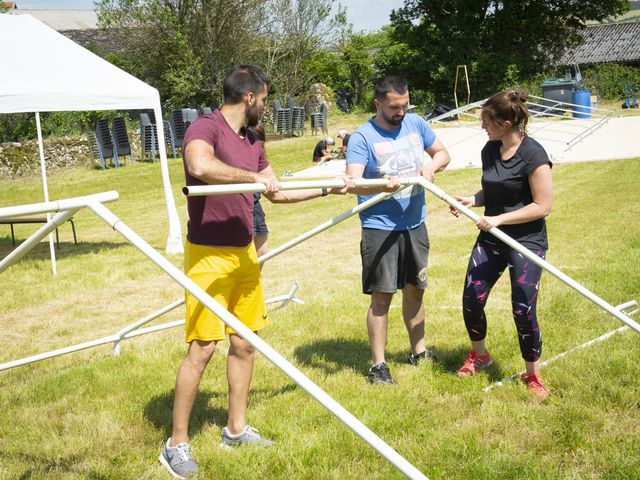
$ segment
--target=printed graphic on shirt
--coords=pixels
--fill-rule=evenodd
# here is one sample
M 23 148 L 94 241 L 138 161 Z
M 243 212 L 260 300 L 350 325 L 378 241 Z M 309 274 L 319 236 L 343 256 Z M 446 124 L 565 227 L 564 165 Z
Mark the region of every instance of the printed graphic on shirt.
M 424 157 L 423 145 L 420 136 L 416 133 L 411 133 L 394 141 L 386 141 L 378 142 L 373 144 L 373 151 L 376 159 L 378 174 L 381 177 L 385 175 L 394 176 L 401 178 L 411 177 L 420 175 L 422 162 Z M 415 188 L 402 190 L 393 196 L 397 199 L 407 198 L 420 192 L 418 188 L 414 187 Z

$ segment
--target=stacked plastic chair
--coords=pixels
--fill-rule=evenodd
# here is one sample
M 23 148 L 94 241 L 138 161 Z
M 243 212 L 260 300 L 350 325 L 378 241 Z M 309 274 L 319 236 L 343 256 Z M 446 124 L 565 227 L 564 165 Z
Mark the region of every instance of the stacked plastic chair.
M 290 109 L 283 108 L 281 102 L 277 99 L 273 101 L 274 115 L 273 121 L 275 133 L 288 136 L 292 129 L 291 123 L 292 119 L 290 115 Z
M 304 135 L 305 109 L 302 107 L 296 106 L 295 98 L 289 97 L 289 110 L 290 110 L 292 134 Z
M 196 109 L 192 108 L 185 108 L 187 109 L 182 109 L 182 115 L 184 123 L 186 128 L 185 129 L 189 127 L 189 125 L 199 117 L 198 111 Z
M 177 158 L 176 145 L 175 136 L 170 121 L 165 120 L 163 123 L 164 126 L 165 142 L 169 149 L 171 150 L 173 158 Z
M 172 139 L 173 156 L 176 157 L 175 149 L 182 148 L 185 133 L 187 127 L 184 121 L 183 117 L 182 110 L 175 110 L 170 113 L 169 122 Z
M 155 116 L 153 115 L 154 121 L 152 122 L 150 115 L 153 114 L 142 113 L 140 115 L 140 132 L 141 156 L 143 161 L 146 153 L 150 153 L 152 159 L 155 163 L 156 153 L 158 151 L 157 134 L 157 127 L 155 123 Z
M 310 116 L 312 133 L 317 134 L 319 130 L 325 134 L 329 133 L 328 132 L 327 125 L 327 111 L 326 104 L 322 103 L 319 111 L 311 114 Z
M 114 148 L 113 140 L 108 125 L 107 120 L 99 119 L 96 123 L 96 128 L 94 133 L 96 153 L 99 157 L 103 171 L 107 167 L 106 163 L 106 159 L 111 158 L 115 167 L 119 167 L 119 163 L 117 158 L 117 154 Z
M 119 164 L 119 158 L 126 156 L 130 156 L 132 166 L 134 164 L 134 160 L 126 126 L 125 121 L 123 117 L 117 117 L 112 120 L 111 134 L 114 148 L 114 154 L 117 164 Z

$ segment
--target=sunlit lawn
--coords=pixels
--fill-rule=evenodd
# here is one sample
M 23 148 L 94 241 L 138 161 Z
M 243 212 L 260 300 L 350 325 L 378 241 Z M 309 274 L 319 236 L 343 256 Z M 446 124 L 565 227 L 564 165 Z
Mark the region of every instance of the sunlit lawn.
M 487 309 L 490 327 L 488 342 L 496 363 L 486 374 L 460 381 L 454 373 L 468 349 L 460 308 L 464 269 L 477 230 L 468 220 L 452 218 L 444 204 L 429 195 L 430 283 L 425 299 L 428 342 L 438 353 L 439 363 L 415 368 L 405 364 L 408 345 L 397 300 L 392 307 L 387 359 L 398 385 L 391 388 L 368 386 L 365 377 L 370 359 L 364 317 L 369 300 L 360 291 L 359 222 L 352 218 L 269 262 L 263 270 L 268 297 L 285 293 L 298 281 L 304 305 L 291 304 L 270 314 L 271 324 L 263 333 L 264 339 L 427 476 L 433 479 L 512 479 L 640 479 L 640 385 L 637 373 L 640 337 L 630 330 L 564 358 L 542 370 L 553 397 L 542 404 L 529 397 L 522 384 L 516 382 L 484 394 L 484 387 L 523 368 L 510 311 L 508 279 L 499 280 Z M 170 431 L 174 373 L 185 351 L 183 332 L 178 328 L 125 341 L 121 357 L 112 357 L 110 345 L 0 372 L 0 479 L 164 479 L 169 478 L 156 459 Z M 0 363 L 108 335 L 181 297 L 181 288 L 139 252 L 88 210 L 75 215 L 79 244 L 74 246 L 68 224 L 61 227 L 57 277 L 51 276 L 48 245 L 44 242 L 17 264 L 0 274 Z M 192 445 L 204 478 L 401 479 L 401 474 L 264 358 L 257 360 L 249 409 L 249 422 L 278 443 L 273 449 L 226 452 L 218 447 L 220 432 L 226 421 L 225 344 L 221 346 L 204 377 L 191 425 Z M 554 208 L 548 224 L 550 240 L 549 261 L 614 305 L 640 297 L 640 159 L 554 166 Z M 154 247 L 163 252 L 168 230 L 159 164 L 141 163 L 107 171 L 80 169 L 49 177 L 51 199 L 117 189 L 121 200 L 107 206 Z M 543 276 L 539 307 L 546 359 L 618 327 L 620 323 L 549 274 Z M 265 205 L 273 247 L 354 205 L 355 198 L 330 196 L 297 205 Z M 277 173 L 307 168 L 317 137 L 307 136 L 268 143 L 268 153 Z M 0 206 L 42 201 L 41 182 L 37 178 L 0 182 Z M 440 173 L 437 184 L 450 193 L 470 193 L 480 184 L 478 169 Z M 170 160 L 170 173 L 183 230 L 186 218 L 181 160 Z M 330 126 L 331 136 L 340 127 L 352 128 L 366 117 L 344 117 Z M 0 229 L 0 256 L 12 251 L 8 225 Z M 16 226 L 16 235 L 22 240 L 37 227 Z M 182 319 L 181 308 L 155 322 Z M 180 267 L 181 255 L 169 259 Z

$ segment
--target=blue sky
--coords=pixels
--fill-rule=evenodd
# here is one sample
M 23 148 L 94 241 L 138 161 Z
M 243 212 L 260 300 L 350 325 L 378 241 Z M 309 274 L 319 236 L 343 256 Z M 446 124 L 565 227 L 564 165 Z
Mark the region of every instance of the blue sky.
M 367 30 L 376 30 L 389 23 L 389 14 L 392 9 L 401 7 L 404 4 L 404 0 L 336 0 L 346 7 L 349 22 L 353 24 L 356 31 Z M 19 8 L 26 9 L 34 8 L 41 9 L 93 9 L 93 0 L 14 0 L 17 4 Z

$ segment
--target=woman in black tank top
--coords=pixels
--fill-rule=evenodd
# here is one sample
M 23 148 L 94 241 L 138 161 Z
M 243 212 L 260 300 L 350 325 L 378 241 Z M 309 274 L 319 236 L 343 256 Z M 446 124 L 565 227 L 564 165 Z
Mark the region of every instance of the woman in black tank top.
M 539 374 L 542 349 L 542 337 L 536 314 L 538 291 L 542 269 L 487 232 L 495 226 L 543 259 L 548 248 L 545 218 L 551 210 L 552 196 L 551 163 L 542 146 L 525 133 L 529 117 L 526 105 L 527 95 L 523 90 L 496 93 L 482 107 L 482 127 L 488 134 L 489 140 L 482 151 L 482 188 L 473 195 L 455 198 L 467 207 L 485 207 L 484 213 L 476 223 L 480 233 L 473 249 L 465 277 L 463 296 L 463 314 L 472 349 L 457 374 L 462 377 L 471 375 L 493 363 L 485 344 L 487 324 L 484 308 L 491 289 L 508 266 L 511 283 L 513 316 L 516 324 L 520 349 L 526 366 L 526 374 L 523 378 L 530 392 L 543 399 L 550 394 L 543 384 Z M 452 208 L 452 213 L 457 216 L 459 212 Z

